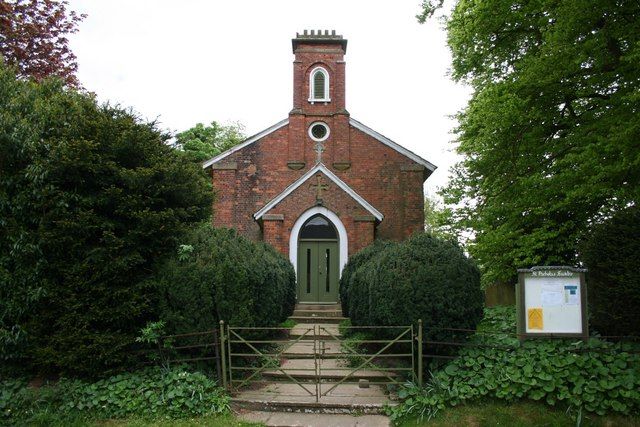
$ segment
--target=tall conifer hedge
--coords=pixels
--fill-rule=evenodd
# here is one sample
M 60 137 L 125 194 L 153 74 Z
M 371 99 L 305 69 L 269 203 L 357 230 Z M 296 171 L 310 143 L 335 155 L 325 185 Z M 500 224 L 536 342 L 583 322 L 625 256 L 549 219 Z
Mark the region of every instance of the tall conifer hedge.
M 0 366 L 22 366 L 34 372 L 93 376 L 132 366 L 135 360 L 130 350 L 139 331 L 154 314 L 153 295 L 149 280 L 154 261 L 175 250 L 176 241 L 189 225 L 201 221 L 210 215 L 211 191 L 206 177 L 199 168 L 166 143 L 168 136 L 159 131 L 154 123 L 145 123 L 130 112 L 116 107 L 98 105 L 92 96 L 66 89 L 58 81 L 45 81 L 41 84 L 17 79 L 9 69 L 0 67 Z

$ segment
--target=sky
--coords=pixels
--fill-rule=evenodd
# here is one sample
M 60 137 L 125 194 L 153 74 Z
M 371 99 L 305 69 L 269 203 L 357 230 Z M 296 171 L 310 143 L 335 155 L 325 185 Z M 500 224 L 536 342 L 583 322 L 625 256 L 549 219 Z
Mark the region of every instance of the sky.
M 435 19 L 421 26 L 414 17 L 419 11 L 420 0 L 325 0 L 321 2 L 302 0 L 179 0 L 70 0 L 70 9 L 87 15 L 76 34 L 70 35 L 70 47 L 77 56 L 79 80 L 86 89 L 95 93 L 100 101 L 131 108 L 146 120 L 157 120 L 161 128 L 177 133 L 200 123 L 240 121 L 245 127 L 247 135 L 252 135 L 287 117 L 292 107 L 292 61 L 291 38 L 305 29 L 334 30 L 348 40 L 346 59 L 346 103 L 351 116 L 438 166 L 425 185 L 426 194 L 432 195 L 448 182 L 449 168 L 457 161 L 451 132 L 457 123 L 451 116 L 465 106 L 470 94 L 470 88 L 452 81 L 448 75 L 452 61 L 442 23 Z

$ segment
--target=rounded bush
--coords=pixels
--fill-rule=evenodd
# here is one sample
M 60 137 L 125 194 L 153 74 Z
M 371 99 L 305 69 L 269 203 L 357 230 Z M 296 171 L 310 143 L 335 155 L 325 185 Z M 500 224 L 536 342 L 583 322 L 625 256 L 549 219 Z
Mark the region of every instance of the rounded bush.
M 391 326 L 415 324 L 419 318 L 423 320 L 425 339 L 437 341 L 459 339 L 454 331 L 445 331 L 440 328 L 475 329 L 483 314 L 483 293 L 480 286 L 480 272 L 474 263 L 466 257 L 462 250 L 456 243 L 438 238 L 428 234 L 417 234 L 403 242 L 389 245 L 363 263 L 351 274 L 349 290 L 349 315 L 354 325 L 387 325 Z
M 157 274 L 159 318 L 166 322 L 167 332 L 174 333 L 201 331 L 215 328 L 220 320 L 239 326 L 276 326 L 287 318 L 293 311 L 295 304 L 295 273 L 289 261 L 267 244 L 251 242 L 230 229 L 214 229 L 208 224 L 192 232 L 181 246 L 177 257 L 166 261 L 159 269 Z
M 587 239 L 582 242 L 580 251 L 583 262 L 588 269 L 587 280 L 589 309 L 591 326 L 601 334 L 610 336 L 627 335 L 640 336 L 640 274 L 640 207 L 635 206 L 619 212 L 605 222 L 595 226 Z
M 350 295 L 351 283 L 354 279 L 353 278 L 359 268 L 377 255 L 389 246 L 394 244 L 393 242 L 380 240 L 376 240 L 373 244 L 361 250 L 349 258 L 347 263 L 343 269 L 341 275 L 339 292 L 342 311 L 347 316 L 349 312 L 349 302 L 353 297 Z

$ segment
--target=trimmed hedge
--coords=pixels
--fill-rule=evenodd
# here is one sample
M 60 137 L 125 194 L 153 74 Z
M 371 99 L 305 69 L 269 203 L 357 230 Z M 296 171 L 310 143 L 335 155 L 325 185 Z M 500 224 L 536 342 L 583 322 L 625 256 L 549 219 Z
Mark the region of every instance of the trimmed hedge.
M 356 296 L 351 296 L 351 284 L 358 269 L 363 265 L 379 255 L 384 250 L 395 243 L 390 241 L 376 240 L 373 244 L 361 250 L 349 258 L 347 263 L 343 269 L 340 281 L 340 286 L 339 290 L 342 312 L 346 314 L 349 313 L 349 301 L 355 299 L 360 299 Z M 362 309 L 364 307 L 358 307 Z
M 590 319 L 591 326 L 604 336 L 631 335 L 640 336 L 640 264 L 640 207 L 635 206 L 619 212 L 603 223 L 595 226 L 587 238 L 581 245 L 581 254 L 583 262 L 589 270 L 587 279 Z
M 185 230 L 210 216 L 212 195 L 210 184 L 205 174 L 179 151 L 167 144 L 168 136 L 153 123 L 144 122 L 129 111 L 107 105 L 98 105 L 94 97 L 64 88 L 60 81 L 46 80 L 40 83 L 16 78 L 12 71 L 0 64 L 0 371 L 23 369 L 33 373 L 97 376 L 132 367 L 136 362 L 131 350 L 139 330 L 154 316 L 153 291 L 147 286 L 155 260 L 173 252 L 177 240 Z
M 291 263 L 268 244 L 251 242 L 230 229 L 214 229 L 208 224 L 193 231 L 180 247 L 178 256 L 165 262 L 158 270 L 156 278 L 159 294 L 159 317 L 166 323 L 167 333 L 181 333 L 208 330 L 216 327 L 220 319 L 237 326 L 276 326 L 287 318 L 293 311 L 295 304 L 295 274 Z
M 452 340 L 462 334 L 441 330 L 437 328 L 455 328 L 474 329 L 482 317 L 484 296 L 480 286 L 480 272 L 474 263 L 468 259 L 457 244 L 422 232 L 402 242 L 372 249 L 360 257 L 363 262 L 354 260 L 357 267 L 349 273 L 349 281 L 346 304 L 353 325 L 412 325 L 419 319 L 423 320 L 426 340 Z

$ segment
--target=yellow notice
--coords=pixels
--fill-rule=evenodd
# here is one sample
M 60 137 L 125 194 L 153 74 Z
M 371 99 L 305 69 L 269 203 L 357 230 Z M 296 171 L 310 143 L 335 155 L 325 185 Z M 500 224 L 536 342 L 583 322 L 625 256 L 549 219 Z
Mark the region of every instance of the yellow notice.
M 531 308 L 527 310 L 528 320 L 528 328 L 532 330 L 543 330 L 543 308 Z

